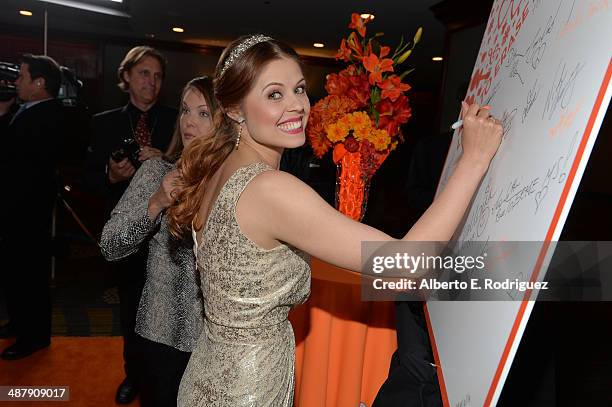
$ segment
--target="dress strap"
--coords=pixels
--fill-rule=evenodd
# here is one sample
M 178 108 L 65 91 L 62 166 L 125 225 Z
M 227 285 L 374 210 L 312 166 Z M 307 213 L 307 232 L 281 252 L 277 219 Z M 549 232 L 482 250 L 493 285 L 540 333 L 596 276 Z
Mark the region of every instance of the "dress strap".
M 233 173 L 222 187 L 216 200 L 213 204 L 204 227 L 203 234 L 206 235 L 213 224 L 220 225 L 225 225 L 225 227 L 236 227 L 236 222 L 235 211 L 238 200 L 243 191 L 251 180 L 257 175 L 265 171 L 272 170 L 272 168 L 266 164 L 259 162 L 255 162 L 240 168 Z M 198 247 L 200 242 L 195 242 L 196 256 L 200 248 Z
M 228 182 L 227 188 L 225 188 L 223 200 L 233 209 L 234 209 L 242 193 L 252 179 L 258 175 L 266 171 L 273 170 L 270 166 L 261 162 L 256 162 L 240 168 L 236 171 Z

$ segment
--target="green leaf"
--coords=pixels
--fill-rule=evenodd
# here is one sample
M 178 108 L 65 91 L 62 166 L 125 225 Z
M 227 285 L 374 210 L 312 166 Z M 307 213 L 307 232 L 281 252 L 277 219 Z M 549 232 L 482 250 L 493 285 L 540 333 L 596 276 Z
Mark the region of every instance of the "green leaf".
M 403 34 L 400 39 L 400 42 L 396 49 L 400 49 L 404 44 L 404 39 Z
M 397 50 L 398 54 L 398 55 L 403 54 L 410 45 L 410 43 L 407 43 L 402 47 Z
M 399 44 L 396 48 L 391 58 L 394 59 L 399 55 L 398 52 L 398 50 L 402 47 L 404 42 L 404 39 L 403 34 L 400 39 L 400 43 Z
M 375 109 L 373 109 L 373 115 L 375 120 L 375 124 L 377 128 L 379 124 L 380 115 L 379 112 Z
M 381 99 L 381 92 L 379 88 L 375 87 L 371 92 L 370 101 L 372 105 L 376 105 Z

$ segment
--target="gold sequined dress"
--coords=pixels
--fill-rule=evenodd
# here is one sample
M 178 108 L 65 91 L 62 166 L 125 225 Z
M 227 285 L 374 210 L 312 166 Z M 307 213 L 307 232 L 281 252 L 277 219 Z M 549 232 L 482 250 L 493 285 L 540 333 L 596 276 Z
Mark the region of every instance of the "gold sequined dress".
M 254 163 L 239 169 L 230 177 L 222 188 L 212 208 L 204 230 L 201 245 L 195 244 L 198 270 L 200 274 L 205 314 L 204 326 L 179 387 L 178 406 L 183 407 L 248 407 L 289 407 L 293 406 L 295 341 L 288 314 L 291 307 L 304 301 L 310 293 L 310 276 L 309 259 L 301 251 L 284 244 L 269 250 L 262 249 L 241 232 L 236 219 L 236 204 L 243 190 L 255 176 L 272 168 L 262 163 Z

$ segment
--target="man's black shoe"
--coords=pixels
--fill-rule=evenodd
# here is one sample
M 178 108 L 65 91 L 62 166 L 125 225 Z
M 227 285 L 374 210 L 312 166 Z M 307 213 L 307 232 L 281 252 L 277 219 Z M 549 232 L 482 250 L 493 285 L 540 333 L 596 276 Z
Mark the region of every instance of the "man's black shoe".
M 136 397 L 138 392 L 136 387 L 132 381 L 132 380 L 126 377 L 123 381 L 118 387 L 115 400 L 117 404 L 130 404 Z
M 21 341 L 17 341 L 12 345 L 5 349 L 2 353 L 0 357 L 5 360 L 16 360 L 24 358 L 31 355 L 37 351 L 45 348 L 51 345 L 49 341 L 34 343 L 25 342 Z

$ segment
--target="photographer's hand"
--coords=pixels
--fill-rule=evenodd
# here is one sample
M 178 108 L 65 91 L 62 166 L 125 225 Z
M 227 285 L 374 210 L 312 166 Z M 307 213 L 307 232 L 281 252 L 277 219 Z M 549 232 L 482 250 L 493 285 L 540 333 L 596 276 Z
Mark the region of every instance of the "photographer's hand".
M 173 203 L 175 199 L 173 193 L 176 188 L 176 181 L 179 175 L 178 170 L 175 169 L 164 176 L 160 185 L 156 191 L 149 200 L 148 210 L 148 214 L 151 219 L 155 219 L 159 214 L 162 211 Z
M 131 163 L 128 158 L 125 158 L 119 162 L 117 162 L 110 158 L 108 164 L 108 178 L 110 183 L 112 184 L 127 180 L 131 178 L 136 171 L 134 167 Z
M 152 147 L 146 146 L 142 148 L 141 149 L 138 157 L 139 161 L 144 162 L 144 161 L 154 157 L 161 157 L 163 153 L 158 149 Z

